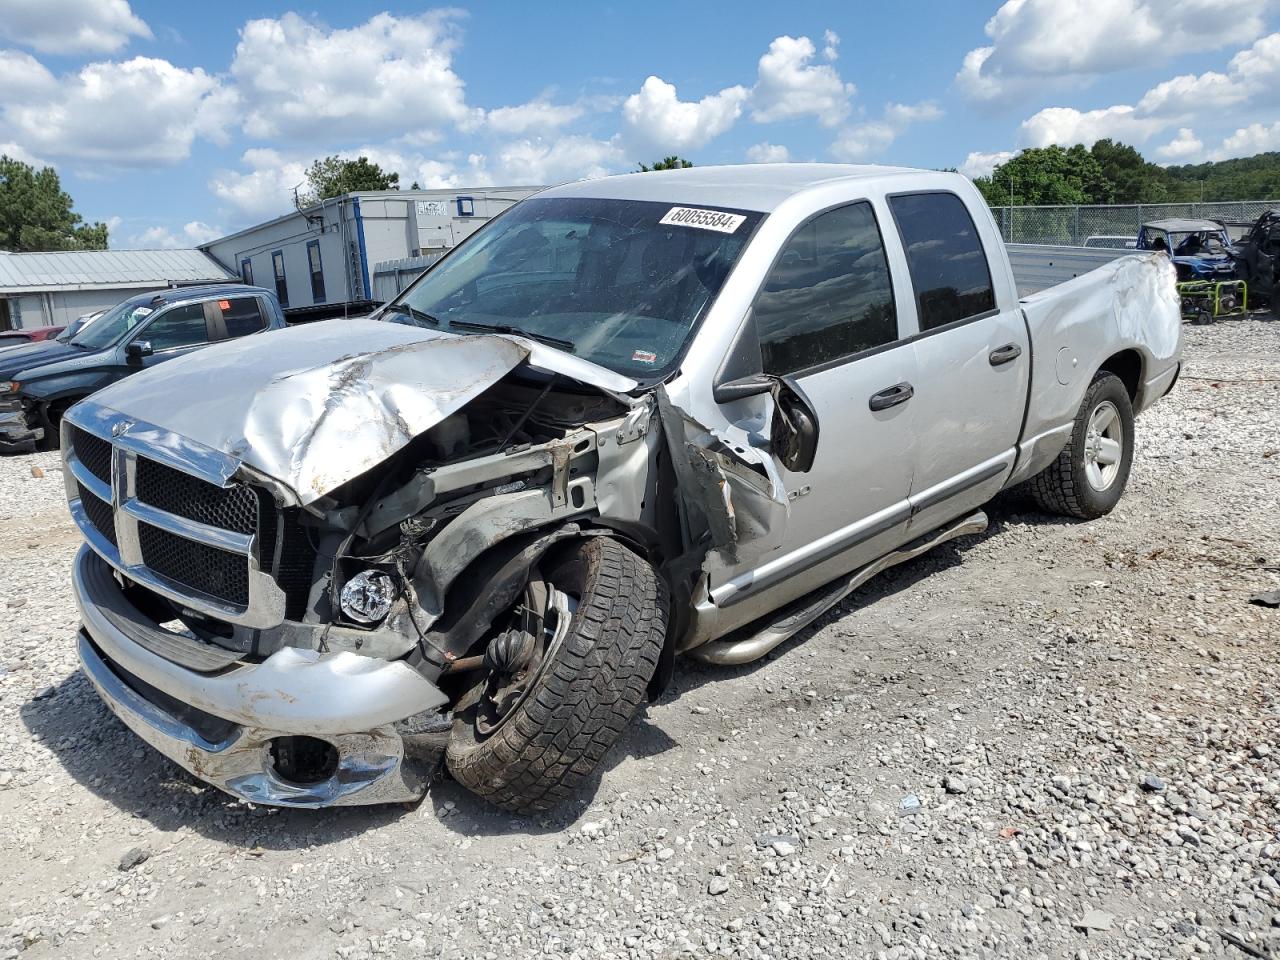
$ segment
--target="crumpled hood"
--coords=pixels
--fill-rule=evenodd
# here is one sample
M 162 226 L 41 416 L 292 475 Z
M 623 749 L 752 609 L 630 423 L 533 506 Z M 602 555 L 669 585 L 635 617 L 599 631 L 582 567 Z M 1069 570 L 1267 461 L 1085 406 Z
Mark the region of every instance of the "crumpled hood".
M 624 392 L 637 386 L 634 381 L 574 357 L 527 340 L 501 335 L 459 336 L 387 322 L 335 319 L 219 344 L 167 362 L 98 392 L 93 402 L 227 454 L 289 486 L 305 506 L 378 464 L 483 392 L 523 362 L 611 391 Z

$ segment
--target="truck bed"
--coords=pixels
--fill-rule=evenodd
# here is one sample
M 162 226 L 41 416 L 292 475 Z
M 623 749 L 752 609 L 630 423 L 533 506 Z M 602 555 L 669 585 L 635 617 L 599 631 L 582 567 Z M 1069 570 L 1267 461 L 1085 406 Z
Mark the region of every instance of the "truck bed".
M 1006 247 L 1019 296 L 1024 297 L 1075 278 L 1122 257 L 1135 255 L 1137 251 L 1125 249 L 1029 244 L 1008 244 Z

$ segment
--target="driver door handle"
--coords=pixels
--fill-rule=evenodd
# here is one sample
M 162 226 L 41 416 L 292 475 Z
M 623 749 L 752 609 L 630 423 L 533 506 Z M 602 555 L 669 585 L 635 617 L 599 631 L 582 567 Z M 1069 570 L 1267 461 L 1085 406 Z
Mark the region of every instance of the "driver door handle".
M 1014 343 L 1009 343 L 995 349 L 989 354 L 989 363 L 993 366 L 999 366 L 1017 359 L 1022 354 L 1022 348 L 1018 345 Z
M 869 398 L 869 409 L 874 412 L 885 410 L 908 401 L 914 394 L 913 386 L 909 383 L 902 382 L 875 393 Z

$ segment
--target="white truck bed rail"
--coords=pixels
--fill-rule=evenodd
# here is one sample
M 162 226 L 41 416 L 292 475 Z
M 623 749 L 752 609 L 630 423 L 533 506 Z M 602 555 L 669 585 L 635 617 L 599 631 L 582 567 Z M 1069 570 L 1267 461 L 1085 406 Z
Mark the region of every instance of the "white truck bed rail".
M 1024 297 L 1072 279 L 1122 257 L 1134 255 L 1137 251 L 1126 249 L 1029 244 L 1007 244 L 1006 247 L 1019 296 Z

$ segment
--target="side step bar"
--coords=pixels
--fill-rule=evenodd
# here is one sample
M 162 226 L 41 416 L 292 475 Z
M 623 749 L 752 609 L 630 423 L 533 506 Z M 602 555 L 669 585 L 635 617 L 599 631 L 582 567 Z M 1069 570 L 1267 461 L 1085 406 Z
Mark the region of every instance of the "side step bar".
M 751 632 L 741 638 L 714 641 L 688 651 L 688 655 L 705 662 L 721 665 L 741 665 L 760 658 L 815 620 L 873 577 L 888 568 L 914 558 L 951 539 L 984 531 L 988 526 L 988 516 L 980 510 L 970 516 L 927 534 L 865 566 L 787 605 L 767 619 L 742 629 L 742 633 Z

